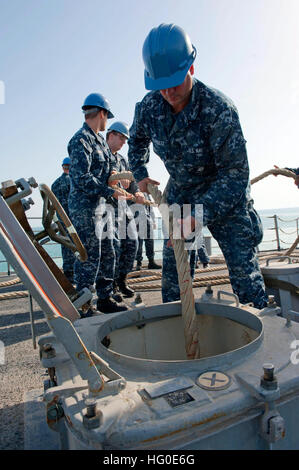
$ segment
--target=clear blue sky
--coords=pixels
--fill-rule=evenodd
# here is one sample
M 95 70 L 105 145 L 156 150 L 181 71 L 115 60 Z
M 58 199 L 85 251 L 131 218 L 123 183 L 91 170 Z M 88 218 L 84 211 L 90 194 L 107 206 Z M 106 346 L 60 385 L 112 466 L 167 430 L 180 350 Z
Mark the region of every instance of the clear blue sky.
M 67 142 L 83 123 L 81 108 L 84 99 L 90 92 L 100 92 L 107 97 L 117 120 L 132 122 L 135 104 L 146 94 L 143 78 L 142 45 L 151 28 L 162 23 L 176 23 L 187 31 L 198 52 L 195 64 L 195 76 L 205 83 L 219 89 L 230 97 L 238 108 L 243 131 L 247 142 L 248 155 L 252 178 L 276 165 L 282 166 L 299 167 L 298 141 L 299 129 L 299 36 L 298 32 L 299 0 L 293 0 L 129 0 L 115 0 L 111 2 L 97 0 L 0 0 L 0 98 L 5 85 L 5 103 L 0 105 L 0 135 L 1 181 L 33 176 L 41 183 L 51 184 L 61 173 L 61 161 L 66 155 Z M 269 177 L 253 186 L 252 193 L 257 209 L 299 207 L 299 192 L 291 181 L 284 177 Z M 149 166 L 150 175 L 160 181 L 163 189 L 167 180 L 167 172 L 157 156 L 152 154 Z M 40 207 L 39 194 L 35 189 L 34 198 L 37 204 L 34 210 L 39 213 Z

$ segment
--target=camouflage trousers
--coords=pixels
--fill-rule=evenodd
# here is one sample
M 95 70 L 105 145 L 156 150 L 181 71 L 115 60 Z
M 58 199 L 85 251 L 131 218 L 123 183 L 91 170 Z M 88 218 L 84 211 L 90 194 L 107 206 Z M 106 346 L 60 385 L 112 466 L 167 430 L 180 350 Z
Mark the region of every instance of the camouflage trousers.
M 74 264 L 74 278 L 78 291 L 85 287 L 89 288 L 95 284 L 98 298 L 103 299 L 109 296 L 113 293 L 113 285 L 116 261 L 116 257 L 115 250 L 117 246 L 117 240 L 114 235 L 110 233 L 111 237 L 101 238 L 101 232 L 105 230 L 105 226 L 99 227 L 98 224 L 96 232 L 94 209 L 87 209 L 78 211 L 78 213 L 70 212 L 72 222 L 87 252 L 88 258 L 83 264 L 77 259 Z
M 260 269 L 257 257 L 257 245 L 261 242 L 263 233 L 261 223 L 258 215 L 249 203 L 248 208 L 241 208 L 232 215 L 228 217 L 220 223 L 208 225 L 209 230 L 218 243 L 226 261 L 233 292 L 238 295 L 240 302 L 244 304 L 252 302 L 256 308 L 261 309 L 265 307 L 267 303 L 267 297 L 263 278 Z M 163 302 L 170 302 L 180 299 L 180 294 L 174 252 L 172 247 L 168 248 L 166 246 L 167 241 L 165 240 L 163 254 L 162 281 L 162 294 Z

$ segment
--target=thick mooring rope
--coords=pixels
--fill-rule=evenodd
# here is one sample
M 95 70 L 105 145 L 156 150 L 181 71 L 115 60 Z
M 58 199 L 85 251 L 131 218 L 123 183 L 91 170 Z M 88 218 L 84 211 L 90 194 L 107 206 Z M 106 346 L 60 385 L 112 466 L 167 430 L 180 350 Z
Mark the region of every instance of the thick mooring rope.
M 176 261 L 182 309 L 182 317 L 184 325 L 185 348 L 188 359 L 195 359 L 200 357 L 200 348 L 198 338 L 198 326 L 195 308 L 195 302 L 192 287 L 192 279 L 190 273 L 190 268 L 187 251 L 185 248 L 185 243 L 183 239 L 177 239 L 173 238 L 173 221 L 171 217 L 169 219 L 169 235 L 174 251 Z M 157 205 L 160 206 L 164 200 L 161 192 L 156 185 L 148 184 L 148 189 L 154 200 Z M 161 210 L 162 218 L 166 215 Z M 168 220 L 164 220 L 167 226 L 168 224 Z
M 274 168 L 276 169 L 271 169 L 263 173 L 257 177 L 253 178 L 251 181 L 251 185 L 252 185 L 270 175 L 282 175 L 288 177 L 292 177 L 290 178 L 296 179 L 297 175 L 293 172 L 284 168 Z
M 126 179 L 130 181 L 134 181 L 134 177 L 132 173 L 129 171 L 127 172 L 122 172 L 116 173 L 110 176 L 108 180 L 109 184 L 115 181 Z M 112 187 L 123 193 L 125 197 L 126 196 L 128 195 L 132 196 L 132 194 L 128 193 L 125 189 L 121 188 L 116 184 L 112 186 Z M 143 205 L 152 206 L 154 205 L 151 201 L 145 200 L 143 204 Z M 129 201 L 136 202 L 136 199 L 134 195 Z

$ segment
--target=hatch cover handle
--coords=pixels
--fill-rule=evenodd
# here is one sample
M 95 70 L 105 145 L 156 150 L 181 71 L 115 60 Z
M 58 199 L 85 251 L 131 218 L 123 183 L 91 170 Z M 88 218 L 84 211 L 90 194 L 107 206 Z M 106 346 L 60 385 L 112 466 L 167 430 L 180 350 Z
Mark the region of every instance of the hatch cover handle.
M 236 306 L 239 307 L 240 301 L 239 303 L 239 299 L 237 295 L 233 293 L 225 291 L 218 291 L 217 295 L 217 299 L 220 300 L 221 295 L 225 295 L 230 296 L 234 298 L 236 302 Z

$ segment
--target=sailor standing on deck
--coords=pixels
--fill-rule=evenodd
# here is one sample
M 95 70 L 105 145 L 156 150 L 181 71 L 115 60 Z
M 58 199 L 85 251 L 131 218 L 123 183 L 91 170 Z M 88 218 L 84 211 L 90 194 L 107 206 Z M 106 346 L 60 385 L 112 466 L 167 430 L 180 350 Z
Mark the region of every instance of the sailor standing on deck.
M 145 96 L 142 101 L 136 104 L 134 120 L 130 132 L 128 159 L 130 166 L 141 191 L 147 191 L 147 183 L 160 184 L 149 177 L 146 166 L 149 160 L 149 146 L 152 141 L 154 151 L 163 161 L 170 175 L 167 197 L 168 204 L 203 204 L 203 225 L 207 225 L 213 236 L 217 241 L 225 257 L 233 289 L 242 303 L 253 302 L 256 308 L 262 308 L 266 305 L 267 297 L 256 254 L 256 248 L 262 238 L 262 229 L 259 217 L 253 207 L 253 202 L 250 196 L 249 172 L 245 141 L 242 132 L 237 111 L 232 101 L 220 92 L 209 87 L 193 77 L 196 49 L 183 29 L 173 24 L 164 24 L 152 29 L 146 38 L 143 47 L 143 58 L 145 66 L 145 88 L 152 91 Z M 174 252 L 173 248 L 165 240 L 163 254 L 162 287 L 163 302 L 177 301 L 180 297 Z M 195 226 L 195 217 L 190 219 Z
M 99 132 L 105 130 L 108 118 L 114 117 L 110 110 L 109 102 L 101 94 L 93 93 L 86 97 L 82 108 L 86 118 L 82 128 L 73 136 L 68 145 L 68 150 L 71 161 L 70 175 L 71 185 L 69 200 L 69 208 L 71 219 L 88 254 L 88 260 L 82 264 L 77 259 L 74 266 L 75 278 L 78 292 L 85 287 L 89 288 L 94 285 L 100 257 L 103 265 L 101 269 L 102 277 L 97 279 L 96 288 L 98 297 L 97 309 L 105 313 L 118 312 L 126 309 L 126 307 L 120 306 L 112 299 L 115 262 L 114 242 L 112 238 L 98 239 L 95 232 L 95 212 L 101 196 L 106 199 L 124 197 L 122 192 L 117 189 L 112 189 L 108 184 L 108 178 L 115 169 L 111 160 L 110 150 L 104 138 Z M 92 314 L 91 310 L 87 315 Z
M 138 236 L 133 214 L 129 207 L 130 201 L 124 203 L 123 209 L 118 210 L 118 204 L 115 199 L 113 203 L 115 210 L 117 223 L 124 224 L 124 233 L 118 233 L 119 243 L 115 245 L 116 257 L 115 279 L 114 288 L 114 299 L 121 301 L 121 294 L 127 297 L 133 297 L 134 291 L 127 284 L 126 278 L 128 273 L 132 270 L 137 250 L 138 240 Z M 124 172 L 129 171 L 128 161 L 119 152 L 129 137 L 129 128 L 127 124 L 118 120 L 112 124 L 107 131 L 106 140 L 114 159 L 114 165 L 117 172 Z M 136 181 L 121 180 L 120 186 L 127 190 L 127 192 L 134 195 L 136 199 L 136 204 L 142 204 L 145 199 L 144 195 L 140 192 Z
M 55 180 L 52 185 L 51 189 L 66 213 L 69 217 L 68 200 L 70 189 L 70 183 L 69 170 L 71 161 L 69 157 L 65 157 L 62 163 L 62 167 L 63 171 L 62 175 Z M 63 264 L 63 270 L 65 275 L 72 284 L 74 280 L 74 274 L 73 272 L 74 268 L 75 256 L 71 250 L 63 245 L 61 245 L 61 249 Z

